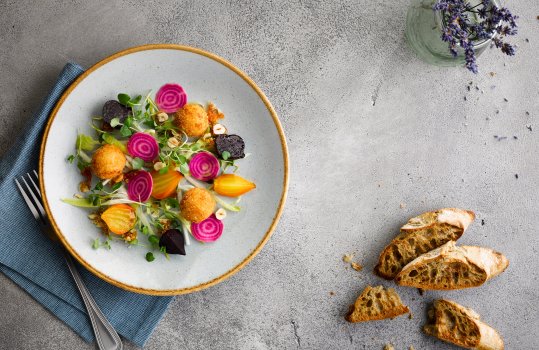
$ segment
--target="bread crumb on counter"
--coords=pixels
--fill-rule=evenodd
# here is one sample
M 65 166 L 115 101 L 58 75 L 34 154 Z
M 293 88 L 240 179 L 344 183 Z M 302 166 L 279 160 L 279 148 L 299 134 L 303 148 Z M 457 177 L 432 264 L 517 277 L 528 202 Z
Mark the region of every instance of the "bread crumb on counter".
M 351 265 L 353 269 L 357 271 L 361 271 L 363 268 L 363 266 L 357 263 L 353 262 L 351 262 Z
M 354 256 L 354 254 L 345 254 L 342 259 L 343 261 L 347 263 L 351 263 Z
M 344 263 L 350 264 L 350 265 L 353 269 L 357 271 L 361 271 L 363 268 L 364 267 L 360 264 L 353 261 L 354 256 L 355 255 L 351 253 L 349 254 L 344 254 L 343 258 L 342 259 Z M 349 266 L 344 267 L 347 269 L 348 267 Z

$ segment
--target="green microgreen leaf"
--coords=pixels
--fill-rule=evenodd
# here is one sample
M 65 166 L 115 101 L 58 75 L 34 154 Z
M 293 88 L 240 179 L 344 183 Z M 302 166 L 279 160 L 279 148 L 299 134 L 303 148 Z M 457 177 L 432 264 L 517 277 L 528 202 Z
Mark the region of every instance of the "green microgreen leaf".
M 160 252 L 162 252 L 165 256 L 168 261 L 169 257 L 169 256 L 166 250 L 166 248 L 167 247 L 163 246 L 161 247 L 160 248 Z
M 82 171 L 86 169 L 86 168 L 90 166 L 90 163 L 86 162 L 78 157 L 77 158 L 77 166 L 80 171 Z
M 166 174 L 168 172 L 168 168 L 170 167 L 166 166 L 158 171 L 160 172 L 158 173 L 162 174 Z
M 103 188 L 103 183 L 100 181 L 95 185 L 94 190 L 101 191 Z
M 127 117 L 124 121 L 124 125 L 129 126 L 127 127 L 132 127 L 133 125 L 133 118 L 134 117 L 131 116 Z
M 78 134 L 76 142 L 76 146 L 78 150 L 92 151 L 95 147 L 95 146 L 100 144 L 99 141 L 95 140 L 90 136 L 82 134 Z
M 148 241 L 153 244 L 159 244 L 159 237 L 155 235 L 151 235 L 149 236 L 148 237 Z
M 78 207 L 89 208 L 94 208 L 98 205 L 94 205 L 88 198 L 62 198 L 61 200 L 65 203 Z
M 120 125 L 120 119 L 118 117 L 116 117 L 114 118 L 110 121 L 111 128 L 112 126 L 113 128 L 119 125 Z
M 67 161 L 70 163 L 74 163 L 73 162 L 75 158 L 75 155 L 70 155 L 67 157 Z
M 127 125 L 123 125 L 120 130 L 121 135 L 125 137 L 131 136 L 132 135 L 132 131 L 131 130 Z
M 93 241 L 92 246 L 93 249 L 98 249 L 100 246 L 100 240 L 101 239 L 97 238 Z
M 131 163 L 134 170 L 138 170 L 141 169 L 144 164 L 144 161 L 141 159 L 137 157 L 135 157 L 132 161 Z
M 142 98 L 142 97 L 143 96 L 139 95 L 134 98 L 130 99 L 127 103 L 127 105 L 132 107 L 138 105 Z
M 108 133 L 103 133 L 101 136 L 104 142 L 116 146 L 122 150 L 122 152 L 127 153 L 127 149 L 125 144 L 121 142 L 112 135 Z
M 145 257 L 148 262 L 151 262 L 155 260 L 155 258 L 152 252 L 148 252 Z
M 117 182 L 119 183 L 114 184 L 111 189 L 113 190 L 111 191 L 115 191 L 117 190 L 122 186 L 122 182 Z
M 187 163 L 187 159 L 186 157 L 182 155 L 178 155 L 178 157 L 177 157 L 179 162 L 181 163 L 179 164 L 183 164 Z
M 189 173 L 189 167 L 186 163 L 182 163 L 181 165 L 180 163 L 180 172 L 185 175 Z
M 231 154 L 227 151 L 223 151 L 221 154 L 222 159 L 224 160 L 228 160 Z
M 128 106 L 129 101 L 130 103 L 131 98 L 130 96 L 124 93 L 119 93 L 117 97 L 119 102 L 123 105 Z
M 166 201 L 166 205 L 167 205 L 171 208 L 177 208 L 179 207 L 179 203 L 177 199 L 175 198 L 167 198 Z
M 152 120 L 147 120 L 143 122 L 144 125 L 150 128 L 154 128 L 156 127 L 156 123 Z

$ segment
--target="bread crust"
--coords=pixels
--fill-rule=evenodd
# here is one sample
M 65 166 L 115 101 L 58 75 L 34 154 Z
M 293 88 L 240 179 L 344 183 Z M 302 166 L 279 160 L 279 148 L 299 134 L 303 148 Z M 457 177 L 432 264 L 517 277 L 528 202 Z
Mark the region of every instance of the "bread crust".
M 456 246 L 454 241 L 450 241 L 440 247 L 420 256 L 405 266 L 395 279 L 396 283 L 400 285 L 424 289 L 451 290 L 467 288 L 480 286 L 488 280 L 498 275 L 506 269 L 509 263 L 506 257 L 500 253 L 488 248 L 468 246 L 464 246 L 460 247 Z M 434 269 L 436 267 L 435 275 L 439 272 L 443 275 L 445 273 L 455 274 L 461 272 L 464 268 L 464 278 L 460 274 L 457 276 L 460 280 L 456 278 L 431 281 L 436 277 L 431 275 L 432 270 L 429 270 L 430 282 L 421 281 L 422 277 L 418 272 L 430 268 Z
M 401 227 L 401 231 L 410 231 L 419 230 L 429 226 L 431 226 L 442 223 L 446 223 L 453 226 L 461 228 L 464 232 L 475 218 L 475 214 L 473 211 L 456 208 L 443 208 L 435 211 L 424 213 L 416 217 L 410 219 L 405 225 Z M 429 216 L 429 214 L 434 215 L 434 220 L 425 222 L 424 218 Z
M 426 324 L 423 329 L 426 334 L 436 337 L 442 340 L 468 349 L 485 350 L 504 350 L 504 345 L 503 340 L 497 331 L 482 321 L 476 312 L 453 301 L 444 299 L 434 301 L 433 307 L 429 312 L 429 323 Z M 447 315 L 450 314 L 454 320 L 466 321 L 466 325 L 472 327 L 472 329 L 466 329 L 461 323 L 458 327 L 456 324 L 451 327 L 447 324 Z M 464 336 L 458 332 L 465 332 Z
M 350 306 L 349 311 L 345 318 L 349 322 L 361 322 L 393 318 L 409 312 L 409 308 L 403 304 L 399 296 L 394 289 L 390 288 L 386 289 L 382 286 L 373 287 L 367 286 L 356 300 L 354 304 Z M 370 300 L 372 305 L 376 303 L 381 310 L 376 314 L 370 313 L 367 306 L 364 304 Z
M 410 219 L 401 229 L 401 233 L 392 240 L 384 249 L 380 255 L 378 263 L 374 270 L 375 274 L 383 278 L 390 280 L 395 278 L 396 276 L 405 265 L 416 258 L 420 255 L 438 247 L 450 240 L 456 240 L 461 237 L 464 232 L 475 218 L 475 212 L 456 208 L 444 208 L 438 210 L 424 213 L 416 217 Z

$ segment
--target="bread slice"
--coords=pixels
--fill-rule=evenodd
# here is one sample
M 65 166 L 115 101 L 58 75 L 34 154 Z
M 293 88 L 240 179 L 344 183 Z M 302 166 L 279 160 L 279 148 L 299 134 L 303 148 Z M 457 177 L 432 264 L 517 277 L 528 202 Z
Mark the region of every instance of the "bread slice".
M 449 241 L 455 241 L 460 238 L 469 225 L 475 218 L 474 212 L 455 208 L 446 208 L 424 213 L 409 220 L 408 223 L 401 228 L 401 233 L 391 241 L 380 254 L 379 261 L 375 268 L 375 273 L 381 277 L 388 279 L 394 279 L 404 266 L 419 256 L 444 244 Z
M 507 268 L 509 263 L 506 257 L 500 253 L 487 248 L 468 246 L 456 246 L 454 241 L 450 241 L 438 248 L 417 258 L 404 267 L 400 273 L 395 278 L 396 283 L 400 285 L 426 289 L 449 290 L 460 289 L 480 286 L 488 280 L 496 276 L 502 272 Z
M 472 310 L 456 303 L 452 301 L 442 299 L 434 301 L 433 308 L 429 310 L 428 317 L 428 323 L 424 326 L 423 331 L 427 334 L 468 349 L 489 350 L 504 350 L 504 344 L 502 339 L 498 332 L 480 320 L 479 315 Z
M 382 286 L 375 287 L 367 286 L 351 307 L 348 314 L 345 319 L 350 322 L 361 322 L 375 320 L 380 320 L 395 317 L 409 312 L 408 307 L 404 305 L 395 290 L 391 288 L 387 289 Z

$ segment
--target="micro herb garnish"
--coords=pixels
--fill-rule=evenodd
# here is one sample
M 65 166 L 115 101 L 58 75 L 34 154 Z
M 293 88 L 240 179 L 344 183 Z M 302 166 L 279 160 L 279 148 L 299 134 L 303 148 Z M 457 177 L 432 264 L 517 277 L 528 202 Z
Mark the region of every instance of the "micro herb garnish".
M 143 167 L 144 163 L 145 162 L 141 159 L 137 157 L 134 157 L 131 163 L 133 169 L 135 170 L 139 170 Z
M 125 124 L 121 126 L 120 133 L 120 134 L 125 137 L 128 137 L 132 135 L 132 131 L 131 131 L 130 127 Z
M 166 250 L 166 248 L 167 247 L 164 246 L 160 247 L 160 251 L 164 254 L 167 260 L 169 259 L 169 256 Z
M 117 98 L 120 103 L 125 106 L 128 106 L 128 104 L 131 99 L 132 98 L 128 95 L 124 93 L 119 93 L 121 94 L 118 94 Z
M 99 191 L 103 190 L 103 186 L 104 187 L 102 182 L 100 180 L 95 186 L 93 190 L 95 191 Z
M 67 157 L 67 161 L 70 163 L 74 163 L 73 162 L 75 158 L 75 155 L 70 155 Z
M 222 159 L 224 160 L 228 160 L 231 154 L 227 151 L 223 151 L 221 154 Z
M 148 236 L 148 240 L 151 244 L 155 245 L 158 245 L 159 243 L 159 237 L 155 235 L 150 235 Z
M 138 106 L 141 100 L 142 100 L 142 96 L 141 95 L 135 96 L 137 97 L 132 98 L 127 94 L 123 93 L 119 93 L 117 97 L 119 102 L 123 105 L 127 107 L 131 107 Z
M 189 174 L 189 167 L 187 163 L 181 163 L 180 166 L 180 172 L 184 174 L 185 175 Z
M 121 124 L 119 119 L 120 118 L 117 117 L 113 118 L 110 122 L 110 126 L 114 128 L 115 127 Z
M 152 252 L 148 252 L 145 256 L 146 260 L 149 262 L 151 262 L 155 260 L 155 258 Z
M 163 168 L 159 170 L 159 174 L 166 174 L 168 171 L 169 167 L 167 166 L 163 167 Z
M 92 248 L 94 249 L 98 249 L 101 247 L 103 247 L 109 250 L 111 249 L 109 239 L 107 239 L 102 242 L 101 242 L 100 238 L 96 238 L 93 242 L 92 244 Z
M 114 184 L 111 189 L 112 189 L 113 192 L 118 190 L 122 185 L 121 181 L 120 183 L 119 181 L 118 183 Z

